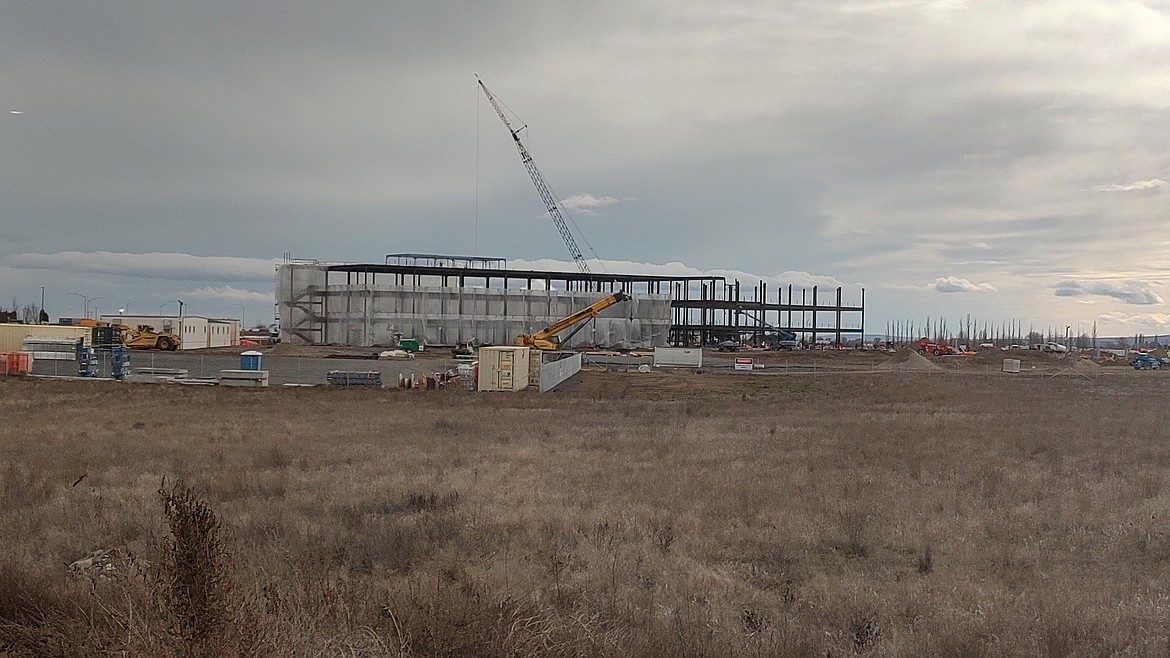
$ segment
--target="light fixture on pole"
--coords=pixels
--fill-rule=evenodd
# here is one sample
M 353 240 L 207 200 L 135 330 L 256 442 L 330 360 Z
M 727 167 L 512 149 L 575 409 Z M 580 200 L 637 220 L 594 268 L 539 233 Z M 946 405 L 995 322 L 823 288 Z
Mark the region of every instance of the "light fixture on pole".
M 89 318 L 89 304 L 92 302 L 105 299 L 102 297 L 90 297 L 77 293 L 69 292 L 65 294 L 79 297 L 83 299 L 83 318 Z

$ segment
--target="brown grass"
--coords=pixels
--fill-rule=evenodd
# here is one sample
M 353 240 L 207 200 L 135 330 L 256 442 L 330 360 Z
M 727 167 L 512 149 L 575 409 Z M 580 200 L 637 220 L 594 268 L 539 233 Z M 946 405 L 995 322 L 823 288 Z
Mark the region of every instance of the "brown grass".
M 943 655 L 1163 655 L 1170 646 L 1169 444 L 1162 412 L 1170 377 L 1030 378 L 901 373 L 830 376 L 755 377 L 590 373 L 573 389 L 560 394 L 299 390 L 258 391 L 62 382 L 0 381 L 0 656 L 152 655 L 514 656 Z M 119 551 L 119 576 L 94 582 L 69 576 L 69 562 L 100 548 Z

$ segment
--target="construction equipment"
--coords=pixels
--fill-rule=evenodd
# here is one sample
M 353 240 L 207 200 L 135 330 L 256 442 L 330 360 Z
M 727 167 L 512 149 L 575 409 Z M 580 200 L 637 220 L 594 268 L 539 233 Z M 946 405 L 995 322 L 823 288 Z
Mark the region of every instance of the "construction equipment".
M 753 312 L 737 307 L 736 312 L 742 315 L 746 316 L 758 325 L 764 327 L 763 345 L 773 350 L 792 350 L 799 346 L 798 338 L 796 334 L 787 330 L 777 328 L 757 317 Z
M 918 352 L 922 354 L 931 354 L 935 356 L 950 355 L 954 355 L 959 352 L 953 347 L 944 343 L 939 343 L 933 342 L 924 337 L 918 342 Z
M 491 105 L 512 136 L 523 163 L 529 174 L 538 192 L 579 270 L 583 273 L 589 273 L 589 268 L 563 216 L 554 196 L 536 166 L 531 156 L 520 139 L 519 132 L 527 126 L 522 126 L 518 129 L 514 127 L 502 109 L 494 96 L 477 76 L 477 81 Z
M 557 338 L 559 333 L 588 319 L 595 318 L 602 311 L 618 303 L 631 298 L 622 291 L 618 291 L 546 327 L 542 330 L 532 335 L 519 335 L 516 340 L 517 345 L 523 347 L 530 347 L 543 350 L 556 350 L 561 342 L 567 343 L 586 324 L 581 324 L 573 329 L 569 334 L 562 339 Z
M 102 342 L 120 343 L 133 349 L 147 350 L 154 349 L 162 351 L 175 351 L 181 343 L 180 338 L 172 333 L 157 331 L 149 325 L 139 325 L 135 327 L 103 321 L 84 319 L 78 323 L 82 326 L 113 330 L 112 339 L 108 339 Z
M 1154 357 L 1148 354 L 1138 354 L 1129 364 L 1136 370 L 1148 369 L 1153 370 L 1159 370 L 1168 365 L 1168 359 Z

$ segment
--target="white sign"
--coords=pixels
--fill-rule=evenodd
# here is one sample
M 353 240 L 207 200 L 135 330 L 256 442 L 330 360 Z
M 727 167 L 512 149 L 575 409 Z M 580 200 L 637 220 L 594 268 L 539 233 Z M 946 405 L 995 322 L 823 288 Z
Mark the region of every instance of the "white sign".
M 753 369 L 753 359 L 749 357 L 736 357 L 734 361 L 734 370 L 747 370 L 749 371 Z

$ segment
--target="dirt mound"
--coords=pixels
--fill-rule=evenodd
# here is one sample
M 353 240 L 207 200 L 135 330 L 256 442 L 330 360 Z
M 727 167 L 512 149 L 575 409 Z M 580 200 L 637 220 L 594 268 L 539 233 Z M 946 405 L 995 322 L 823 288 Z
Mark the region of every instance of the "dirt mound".
M 1101 365 L 1096 362 L 1089 359 L 1077 359 L 1072 365 L 1071 367 L 1088 372 L 1100 371 Z
M 876 366 L 875 370 L 888 371 L 905 371 L 928 372 L 943 371 L 942 367 L 934 363 L 922 355 L 912 350 L 905 350 L 896 357 L 896 358 Z

